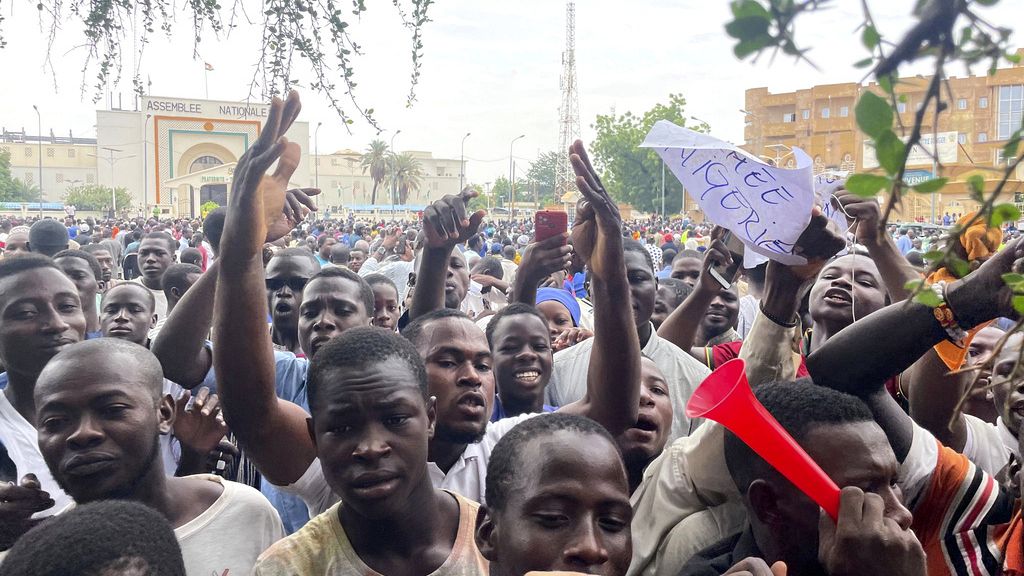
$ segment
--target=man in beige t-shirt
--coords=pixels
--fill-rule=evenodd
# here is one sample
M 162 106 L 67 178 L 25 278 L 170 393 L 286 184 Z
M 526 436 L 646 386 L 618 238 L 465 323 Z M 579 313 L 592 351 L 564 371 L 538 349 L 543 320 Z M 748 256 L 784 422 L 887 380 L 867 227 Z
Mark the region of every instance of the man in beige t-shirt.
M 428 397 L 426 369 L 413 344 L 394 333 L 369 327 L 349 329 L 320 348 L 308 368 L 308 403 L 312 414 L 310 425 L 326 481 L 342 500 L 295 533 L 276 544 L 259 557 L 253 573 L 266 576 L 305 574 L 352 576 L 403 573 L 468 576 L 488 574 L 488 562 L 478 553 L 473 534 L 478 504 L 454 493 L 433 488 L 427 469 L 428 440 L 433 433 L 436 415 L 433 397 Z

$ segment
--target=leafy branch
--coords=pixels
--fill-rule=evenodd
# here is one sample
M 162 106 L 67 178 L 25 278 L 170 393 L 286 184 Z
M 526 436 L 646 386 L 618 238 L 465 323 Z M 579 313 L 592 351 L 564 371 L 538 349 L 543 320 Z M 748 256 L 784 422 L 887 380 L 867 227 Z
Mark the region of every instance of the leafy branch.
M 198 60 L 200 42 L 211 33 L 217 38 L 237 27 L 236 20 L 262 27 L 259 53 L 250 85 L 249 97 L 265 100 L 300 84 L 299 61 L 306 61 L 310 89 L 322 93 L 347 127 L 359 116 L 379 130 L 371 108 L 362 108 L 356 97 L 355 67 L 352 58 L 362 52 L 351 31 L 351 23 L 366 11 L 365 0 L 275 0 L 262 0 L 262 19 L 255 23 L 247 17 L 242 0 L 236 0 L 227 10 L 216 0 L 185 0 L 182 9 L 191 21 L 193 58 Z M 144 53 L 152 35 L 158 31 L 170 38 L 177 6 L 170 0 L 37 0 L 40 24 L 49 36 L 45 65 L 57 83 L 53 50 L 56 38 L 68 21 L 79 20 L 85 25 L 84 41 L 75 48 L 85 50 L 81 92 L 92 91 L 94 101 L 101 99 L 107 86 L 121 82 L 125 40 L 131 39 L 136 65 L 132 73 L 133 91 L 140 96 L 145 92 L 140 73 Z M 424 28 L 429 21 L 428 10 L 435 0 L 391 0 L 410 34 L 412 67 L 407 105 L 413 104 L 422 66 Z M 0 28 L 0 50 L 7 45 Z M 87 84 L 90 74 L 95 77 L 91 90 Z M 0 26 L 6 23 L 0 14 Z

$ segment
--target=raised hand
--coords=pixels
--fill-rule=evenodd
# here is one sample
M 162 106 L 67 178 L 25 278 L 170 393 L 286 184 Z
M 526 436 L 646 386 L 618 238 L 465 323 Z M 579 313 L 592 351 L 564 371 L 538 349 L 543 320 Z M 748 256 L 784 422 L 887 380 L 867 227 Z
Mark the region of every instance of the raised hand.
M 885 516 L 885 503 L 878 494 L 866 493 L 856 487 L 844 487 L 841 492 L 838 520 L 835 524 L 823 510 L 820 514 L 819 527 L 819 560 L 826 573 L 832 576 L 871 574 L 885 574 L 895 576 L 924 576 L 926 572 L 925 552 L 912 530 Z
M 875 198 L 864 198 L 840 188 L 835 193 L 834 199 L 839 202 L 847 215 L 851 228 L 856 225 L 856 237 L 858 241 L 866 245 L 876 243 L 879 238 L 878 224 L 881 217 L 879 204 Z
M 730 267 L 733 263 L 733 256 L 721 238 L 727 231 L 723 228 L 716 226 L 711 233 L 711 241 L 704 255 L 704 259 L 696 288 L 709 292 L 717 294 L 722 287 L 710 272 L 710 269 L 716 266 Z M 726 278 L 731 282 L 736 278 Z
M 585 340 L 593 337 L 593 332 L 584 328 L 574 327 L 560 333 L 551 344 L 555 352 L 568 348 Z
M 470 214 L 468 210 L 468 204 L 470 200 L 478 196 L 478 192 L 471 188 L 466 188 L 458 195 L 447 195 L 426 208 L 423 217 L 427 248 L 451 248 L 460 243 L 468 241 L 478 230 L 486 211 L 482 209 Z
M 622 251 L 622 220 L 617 206 L 603 186 L 592 165 L 581 141 L 577 140 L 570 147 L 570 161 L 576 174 L 576 184 L 583 197 L 578 201 L 576 216 L 571 233 L 573 249 L 579 254 L 596 278 L 605 278 L 611 271 L 606 257 L 610 250 Z M 614 260 L 616 267 L 620 258 Z
M 802 280 L 808 280 L 815 277 L 827 261 L 845 247 L 845 239 L 840 235 L 837 226 L 816 206 L 812 211 L 812 216 L 807 226 L 801 234 L 794 248 L 794 253 L 808 259 L 806 264 L 785 267 L 793 274 Z M 768 269 L 782 267 L 776 262 L 771 262 Z
M 221 409 L 218 396 L 210 393 L 208 388 L 202 387 L 195 396 L 194 402 L 189 407 L 190 391 L 186 391 L 175 403 L 176 416 L 173 427 L 174 436 L 184 445 L 196 452 L 202 454 L 207 454 L 213 450 L 228 433 L 228 428 L 221 415 Z
M 1012 304 L 1014 296 L 1013 291 L 1002 279 L 1003 274 L 1016 273 L 1024 273 L 1024 242 L 1017 239 L 983 263 L 980 268 L 962 279 L 952 283 L 947 287 L 946 296 L 947 302 L 963 328 L 969 328 L 998 317 L 1017 319 L 1021 317 Z
M 300 189 L 291 189 L 286 192 L 286 198 L 282 211 L 276 214 L 267 214 L 267 233 L 265 239 L 265 243 L 271 243 L 287 235 L 298 223 L 302 221 L 309 212 L 318 210 L 311 197 L 320 194 L 322 190 L 315 188 L 302 188 Z
M 513 294 L 517 301 L 534 306 L 537 287 L 554 273 L 565 270 L 570 266 L 572 247 L 566 244 L 567 233 L 563 233 L 546 239 L 542 241 L 529 244 L 523 253 L 516 275 L 515 284 L 513 288 Z M 561 288 L 561 282 L 556 286 Z
M 290 142 L 283 136 L 297 116 L 301 106 L 297 92 L 291 91 L 284 102 L 274 96 L 266 122 L 258 139 L 241 157 L 235 169 L 229 204 L 228 220 L 236 221 L 237 225 L 224 227 L 230 231 L 228 241 L 232 244 L 245 247 L 253 256 L 259 254 L 263 244 L 275 234 L 285 235 L 291 227 L 286 228 L 289 218 L 296 218 L 295 206 L 289 205 L 290 217 L 285 211 L 288 181 L 298 165 L 301 155 L 301 150 L 298 144 Z M 267 176 L 266 171 L 277 160 L 279 165 L 273 175 Z
M 35 475 L 30 473 L 25 475 L 17 485 L 12 482 L 0 482 L 0 550 L 7 550 L 25 532 L 40 521 L 30 519 L 33 514 L 53 507 L 55 503 L 48 493 L 41 490 L 41 486 Z

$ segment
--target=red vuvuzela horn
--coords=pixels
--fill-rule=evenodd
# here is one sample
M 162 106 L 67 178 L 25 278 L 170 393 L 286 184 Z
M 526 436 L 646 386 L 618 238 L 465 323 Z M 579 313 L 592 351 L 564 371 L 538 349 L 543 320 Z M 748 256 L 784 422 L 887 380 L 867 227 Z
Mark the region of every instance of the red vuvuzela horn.
M 738 437 L 760 456 L 821 507 L 836 521 L 838 513 L 840 491 L 838 487 L 782 427 L 755 397 L 747 381 L 744 360 L 734 359 L 717 368 L 701 383 L 688 402 L 686 412 L 689 418 L 705 418 L 718 422 Z

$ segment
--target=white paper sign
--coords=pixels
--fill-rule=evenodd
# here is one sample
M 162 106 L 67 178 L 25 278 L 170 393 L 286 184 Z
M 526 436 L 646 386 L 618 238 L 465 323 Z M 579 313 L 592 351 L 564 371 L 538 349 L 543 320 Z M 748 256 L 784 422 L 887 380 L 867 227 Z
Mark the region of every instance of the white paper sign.
M 699 205 L 711 222 L 729 229 L 752 251 L 787 265 L 805 264 L 806 260 L 792 252 L 797 240 L 810 221 L 811 212 L 818 200 L 813 184 L 812 160 L 800 148 L 793 148 L 796 164 L 795 170 L 770 166 L 734 145 L 662 120 L 656 123 L 641 146 L 654 149 L 681 183 L 686 191 Z

